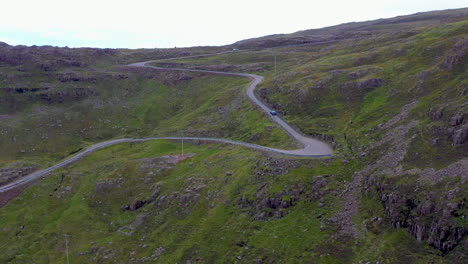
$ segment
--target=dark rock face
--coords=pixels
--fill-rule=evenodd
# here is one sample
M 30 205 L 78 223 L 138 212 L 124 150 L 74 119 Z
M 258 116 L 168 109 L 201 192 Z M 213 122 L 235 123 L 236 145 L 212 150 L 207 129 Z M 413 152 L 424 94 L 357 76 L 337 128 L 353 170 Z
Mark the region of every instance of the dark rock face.
M 141 200 L 138 200 L 134 202 L 129 205 L 124 206 L 122 209 L 124 210 L 133 211 L 137 210 L 142 207 L 146 204 L 146 202 Z
M 467 118 L 466 120 L 466 115 L 460 112 L 458 112 L 453 116 L 452 116 L 449 122 L 450 127 L 447 130 L 449 136 L 452 140 L 452 144 L 456 146 L 463 145 L 468 139 L 468 125 L 466 124 Z
M 156 199 L 159 195 L 161 191 L 161 185 L 159 184 L 155 184 L 152 188 L 152 193 L 150 196 L 143 200 L 137 200 L 128 205 L 126 205 L 122 206 L 122 210 L 133 211 L 135 211 L 141 208 L 145 205 L 151 203 L 156 200 Z
M 463 122 L 465 118 L 465 116 L 461 113 L 456 113 L 450 120 L 450 125 L 453 126 L 457 126 L 463 123 Z
M 424 199 L 417 198 L 415 193 L 407 192 L 416 186 L 399 186 L 393 182 L 393 180 L 385 180 L 376 182 L 380 197 L 386 213 L 390 218 L 392 226 L 396 228 L 406 228 L 410 234 L 419 241 L 425 241 L 430 245 L 440 250 L 444 253 L 448 253 L 463 242 L 468 233 L 468 228 L 460 226 L 453 218 L 466 218 L 467 216 L 462 214 L 466 208 L 466 200 L 454 200 L 453 198 L 459 195 L 460 189 L 456 187 L 448 191 L 445 197 L 439 197 L 440 195 L 433 192 L 429 192 Z
M 442 108 L 436 108 L 438 109 L 431 108 L 428 113 L 429 117 L 434 121 L 439 120 L 443 117 L 444 113 Z
M 271 217 L 277 218 L 281 218 L 287 213 L 284 209 L 294 206 L 296 202 L 300 199 L 302 194 L 304 194 L 305 190 L 305 185 L 301 184 L 292 187 L 292 189 L 277 194 L 272 197 L 267 194 L 268 186 L 265 185 L 260 188 L 257 193 L 255 202 L 244 201 L 240 200 L 239 202 L 242 207 L 245 202 L 254 205 L 255 210 L 254 215 L 254 219 L 258 221 L 262 221 L 266 220 Z
M 467 39 L 463 39 L 459 41 L 458 41 L 453 47 L 449 55 L 445 57 L 445 58 L 439 65 L 440 68 L 447 70 L 452 70 L 456 67 L 460 65 L 467 67 L 466 66 L 466 61 L 468 57 L 468 41 Z
M 453 130 L 452 135 L 452 141 L 453 145 L 461 145 L 465 143 L 468 139 L 468 125 L 464 125 L 459 128 L 455 130 Z

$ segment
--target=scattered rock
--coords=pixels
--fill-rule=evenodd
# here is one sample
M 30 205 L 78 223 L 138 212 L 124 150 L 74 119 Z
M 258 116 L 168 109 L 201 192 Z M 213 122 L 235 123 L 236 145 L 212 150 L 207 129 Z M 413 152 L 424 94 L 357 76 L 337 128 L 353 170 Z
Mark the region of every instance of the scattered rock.
M 457 126 L 462 124 L 465 118 L 464 114 L 463 114 L 459 112 L 460 113 L 456 113 L 450 120 L 450 125 L 453 126 Z
M 466 62 L 466 60 L 468 53 L 468 41 L 466 38 L 462 38 L 461 40 L 456 43 L 453 47 L 450 52 L 439 65 L 440 68 L 447 70 L 451 70 L 453 69 L 464 62 Z
M 444 115 L 443 108 L 435 108 L 437 109 L 431 108 L 428 113 L 428 114 L 433 121 L 440 120 L 443 116 Z
M 98 181 L 97 181 L 95 185 L 94 192 L 97 193 L 103 193 L 108 191 L 113 188 L 117 186 L 121 183 L 122 179 L 112 179 L 108 180 L 102 179 Z
M 156 248 L 154 252 L 151 256 L 151 257 L 156 258 L 157 258 L 163 254 L 166 250 L 164 247 L 160 247 Z
M 46 91 L 36 94 L 34 97 L 48 104 L 63 103 L 67 101 L 75 101 L 87 98 L 93 96 L 97 96 L 97 91 L 91 88 L 83 88 L 79 88 L 61 89 L 60 90 L 56 89 L 50 89 Z
M 84 252 L 81 252 L 77 254 L 78 257 L 86 255 L 92 255 L 96 254 L 96 251 L 97 253 L 99 248 L 95 246 L 92 246 L 90 249 Z
M 467 141 L 468 137 L 468 125 L 463 125 L 462 127 L 453 131 L 452 135 L 452 139 L 453 145 L 461 145 L 465 143 Z

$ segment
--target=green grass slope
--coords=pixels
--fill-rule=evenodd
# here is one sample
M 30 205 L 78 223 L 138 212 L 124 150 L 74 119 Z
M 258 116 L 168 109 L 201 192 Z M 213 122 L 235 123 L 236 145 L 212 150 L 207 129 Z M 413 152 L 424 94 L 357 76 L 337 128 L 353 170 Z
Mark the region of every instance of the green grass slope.
M 235 139 L 258 144 L 280 147 L 295 147 L 289 137 L 275 126 L 245 98 L 244 91 L 249 81 L 241 78 L 179 73 L 160 73 L 152 71 L 135 72 L 131 69 L 122 67 L 102 72 L 83 70 L 64 70 L 58 73 L 46 74 L 38 70 L 31 70 L 21 83 L 15 79 L 18 75 L 12 67 L 4 66 L 5 74 L 14 80 L 3 79 L 4 89 L 0 88 L 2 119 L 0 127 L 2 151 L 0 155 L 1 165 L 6 166 L 12 163 L 29 164 L 39 167 L 47 166 L 94 143 L 114 138 L 129 137 L 167 136 L 178 135 L 182 133 L 186 136 L 205 136 Z
M 163 141 L 116 145 L 98 151 L 36 183 L 0 210 L 0 263 L 65 263 L 68 254 L 71 263 L 468 263 L 467 195 L 468 86 L 468 19 L 465 8 L 345 25 L 287 35 L 268 37 L 236 43 L 234 47 L 250 49 L 217 56 L 169 61 L 172 65 L 213 70 L 256 73 L 266 77 L 255 92 L 287 121 L 305 134 L 334 144 L 336 156 L 327 159 L 311 160 L 280 157 L 233 146 L 198 142 L 186 143 L 183 156 L 180 143 Z M 92 143 L 111 138 L 177 134 L 222 137 L 278 147 L 293 147 L 293 143 L 244 97 L 247 81 L 240 78 L 110 67 L 117 62 L 175 57 L 231 48 L 225 47 L 176 50 L 102 51 L 80 50 L 84 65 L 74 66 L 81 56 L 66 57 L 43 66 L 28 62 L 15 63 L 22 56 L 1 56 L 2 111 L 0 127 L 2 173 L 21 168 L 25 171 L 50 164 Z
M 358 161 L 362 168 L 355 170 L 351 182 L 340 198 L 345 200 L 340 212 L 331 220 L 339 222 L 337 233 L 347 236 L 357 237 L 361 236 L 366 246 L 375 233 L 381 234 L 383 215 L 388 217 L 386 225 L 405 230 L 417 240 L 428 244 L 453 257 L 453 261 L 461 261 L 466 251 L 466 186 L 468 130 L 467 122 L 468 46 L 468 21 L 463 9 L 454 11 L 447 19 L 447 12 L 443 12 L 444 19 L 423 14 L 413 23 L 414 17 L 403 17 L 395 20 L 406 21 L 404 27 L 393 27 L 393 19 L 366 23 L 366 29 L 374 33 L 361 35 L 363 27 L 348 28 L 348 33 L 355 37 L 342 40 L 336 39 L 331 43 L 312 43 L 304 45 L 252 50 L 206 58 L 173 60 L 187 67 L 210 68 L 221 65 L 220 69 L 241 69 L 252 62 L 253 57 L 263 66 L 257 72 L 266 77 L 256 93 L 275 109 L 290 123 L 306 134 L 329 141 L 335 146 L 338 157 Z M 249 45 L 262 47 L 265 42 L 252 40 Z M 392 235 L 378 237 L 390 243 Z M 346 30 L 348 25 L 335 28 Z M 366 212 L 367 206 L 371 206 L 370 212 Z M 276 73 L 274 64 L 276 57 Z
M 66 261 L 67 245 L 70 263 L 177 263 L 189 261 L 201 263 L 251 262 L 274 263 L 297 262 L 330 263 L 348 263 L 360 260 L 375 261 L 388 259 L 384 263 L 395 263 L 391 260 L 407 260 L 413 263 L 426 263 L 430 259 L 437 262 L 443 260 L 434 251 L 417 243 L 405 233 L 385 228 L 378 234 L 372 234 L 367 241 L 374 249 L 366 250 L 360 245 L 353 254 L 352 246 L 344 241 L 336 241 L 334 226 L 327 221 L 340 207 L 335 197 L 343 187 L 339 181 L 349 180 L 354 166 L 343 167 L 339 161 L 326 160 L 322 161 L 290 160 L 279 159 L 241 148 L 224 145 L 186 145 L 185 156 L 180 155 L 180 144 L 165 140 L 134 144 L 121 144 L 97 151 L 71 167 L 56 171 L 46 179 L 27 189 L 20 197 L 0 210 L 0 262 L 5 263 L 57 263 Z M 139 201 L 147 201 L 138 209 L 124 209 L 129 205 L 137 205 Z

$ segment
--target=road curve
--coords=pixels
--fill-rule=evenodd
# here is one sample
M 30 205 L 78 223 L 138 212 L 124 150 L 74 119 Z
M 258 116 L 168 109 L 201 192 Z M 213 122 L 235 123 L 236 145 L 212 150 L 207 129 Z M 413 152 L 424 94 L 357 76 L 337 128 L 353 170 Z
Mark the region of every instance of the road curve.
M 331 156 L 333 152 L 331 148 L 325 143 L 313 138 L 305 137 L 294 129 L 282 119 L 278 116 L 272 116 L 268 113 L 273 110 L 271 109 L 258 99 L 254 93 L 254 89 L 264 78 L 258 75 L 243 73 L 223 72 L 193 69 L 175 68 L 164 68 L 147 65 L 149 63 L 178 59 L 193 58 L 223 54 L 231 52 L 220 52 L 211 54 L 190 56 L 184 57 L 134 63 L 127 65 L 133 67 L 142 67 L 167 70 L 182 71 L 199 72 L 212 74 L 234 76 L 248 78 L 252 80 L 247 88 L 247 97 L 251 100 L 265 112 L 273 122 L 277 123 L 281 127 L 301 144 L 303 145 L 303 148 L 295 150 L 286 150 L 271 148 L 254 144 L 225 139 L 202 137 L 153 137 L 137 139 L 131 138 L 125 138 L 101 142 L 91 146 L 85 150 L 46 169 L 34 172 L 16 181 L 0 187 L 0 192 L 5 192 L 44 176 L 53 170 L 64 167 L 76 161 L 82 157 L 96 150 L 115 144 L 127 142 L 142 142 L 152 140 L 161 140 L 159 139 L 174 140 L 203 141 L 218 143 L 225 143 L 247 147 L 253 149 L 275 153 L 290 156 L 315 158 Z
M 247 89 L 247 95 L 249 99 L 263 110 L 269 117 L 272 121 L 276 123 L 301 144 L 304 148 L 295 150 L 286 150 L 274 149 L 276 152 L 287 155 L 306 156 L 306 157 L 317 156 L 330 156 L 333 152 L 329 145 L 317 139 L 306 137 L 294 129 L 278 115 L 274 116 L 269 114 L 273 109 L 270 108 L 257 98 L 254 92 L 256 87 L 263 79 L 263 77 L 258 75 L 245 73 L 224 72 L 205 70 L 181 68 L 165 68 L 147 65 L 151 63 L 170 60 L 170 59 L 141 62 L 131 64 L 128 66 L 137 67 L 143 67 L 157 69 L 161 70 L 182 71 L 197 72 L 222 75 L 234 76 L 248 78 L 252 80 Z M 178 59 L 201 57 L 204 55 L 199 55 L 181 58 Z M 221 53 L 210 54 L 209 56 L 227 53 L 230 52 L 223 52 Z

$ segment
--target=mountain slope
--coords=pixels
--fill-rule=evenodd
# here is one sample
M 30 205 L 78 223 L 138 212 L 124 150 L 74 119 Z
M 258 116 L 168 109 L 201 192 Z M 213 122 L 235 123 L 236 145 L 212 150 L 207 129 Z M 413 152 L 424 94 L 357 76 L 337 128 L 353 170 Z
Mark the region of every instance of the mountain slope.
M 31 186 L 0 210 L 0 263 L 64 262 L 67 242 L 71 263 L 185 263 L 296 263 L 466 263 L 468 254 L 467 235 L 468 114 L 468 24 L 467 9 L 426 13 L 249 40 L 237 43 L 235 47 L 252 49 L 217 56 L 169 61 L 164 66 L 173 66 L 260 74 L 266 78 L 256 93 L 291 124 L 307 135 L 319 137 L 334 145 L 336 157 L 318 160 L 289 159 L 236 147 L 202 142 L 186 143 L 183 156 L 180 143 L 164 141 L 117 145 L 101 150 Z M 271 131 L 266 120 L 242 97 L 236 97 L 245 83 L 241 80 L 221 77 L 149 72 L 131 72 L 126 68 L 110 68 L 113 62 L 146 60 L 169 56 L 161 50 L 149 51 L 114 51 L 113 55 L 88 64 L 104 71 L 129 75 L 130 83 L 96 81 L 102 88 L 101 93 L 113 86 L 112 93 L 124 93 L 130 87 L 136 87 L 138 97 L 122 98 L 121 102 L 135 102 L 135 115 L 125 116 L 137 136 L 152 133 L 177 133 L 181 128 L 194 127 L 191 133 L 230 137 L 267 144 L 290 145 L 283 134 Z M 179 92 L 178 99 L 191 106 L 163 119 L 164 107 L 176 107 L 179 101 L 166 94 L 169 86 Z M 200 54 L 200 48 L 168 52 L 174 58 L 190 52 Z M 151 89 L 155 84 L 160 93 L 140 93 L 138 89 Z M 229 119 L 211 117 L 214 112 L 224 114 L 227 108 Z M 201 50 L 206 52 L 232 49 L 232 46 Z M 18 137 L 28 138 L 28 132 L 17 130 Z M 27 171 L 28 165 L 10 165 L 17 169 Z M 5 119 L 4 125 L 13 126 L 16 119 Z M 17 161 L 16 156 L 5 154 L 5 160 Z M 204 97 L 216 92 L 220 95 L 212 100 Z M 12 65 L 2 61 L 4 67 L 13 71 Z M 5 114 L 10 116 L 21 115 L 21 111 Z M 45 78 L 44 71 L 33 78 Z M 96 138 L 102 138 L 102 131 L 96 131 Z M 112 109 L 110 103 L 102 109 Z

